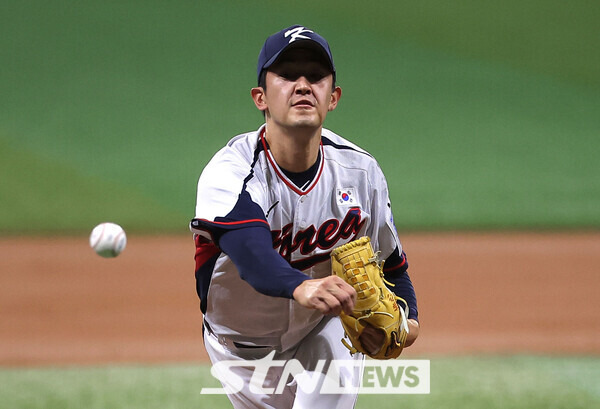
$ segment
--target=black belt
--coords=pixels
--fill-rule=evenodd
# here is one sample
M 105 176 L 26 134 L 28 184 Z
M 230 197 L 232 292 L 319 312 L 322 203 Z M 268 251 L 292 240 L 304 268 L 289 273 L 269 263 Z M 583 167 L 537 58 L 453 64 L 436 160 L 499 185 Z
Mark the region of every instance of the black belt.
M 237 348 L 246 349 L 267 348 L 273 348 L 270 346 L 266 346 L 248 345 L 233 341 L 233 345 Z M 216 335 L 206 320 L 203 320 L 203 326 L 202 331 L 206 330 L 211 334 L 216 336 Z
M 250 349 L 259 348 L 273 348 L 270 346 L 265 346 L 249 345 L 243 344 L 233 341 L 234 346 L 238 348 Z

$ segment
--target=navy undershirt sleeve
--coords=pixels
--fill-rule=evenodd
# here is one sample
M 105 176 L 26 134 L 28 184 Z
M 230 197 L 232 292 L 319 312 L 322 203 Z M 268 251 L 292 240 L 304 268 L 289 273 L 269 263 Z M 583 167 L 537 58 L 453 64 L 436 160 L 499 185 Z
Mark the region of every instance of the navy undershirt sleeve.
M 409 313 L 408 318 L 414 319 L 418 321 L 418 316 L 417 301 L 415 292 L 414 287 L 410 278 L 408 272 L 404 272 L 392 277 L 387 277 L 386 275 L 386 280 L 391 281 L 394 285 L 391 289 L 396 295 L 404 299 L 409 307 Z
M 408 264 L 406 260 L 406 256 L 404 252 L 400 253 L 397 248 L 388 258 L 384 264 L 384 278 L 394 285 L 389 287 L 392 292 L 405 300 L 409 308 L 409 313 L 408 318 L 414 319 L 418 321 L 418 311 L 416 294 L 411 280 L 407 270 L 408 268 Z
M 292 268 L 288 262 L 274 249 L 270 231 L 262 227 L 249 227 L 227 231 L 219 238 L 219 246 L 230 258 L 236 266 L 242 279 L 248 282 L 254 289 L 263 294 L 276 297 L 293 298 L 293 291 L 304 281 L 310 278 L 299 270 Z

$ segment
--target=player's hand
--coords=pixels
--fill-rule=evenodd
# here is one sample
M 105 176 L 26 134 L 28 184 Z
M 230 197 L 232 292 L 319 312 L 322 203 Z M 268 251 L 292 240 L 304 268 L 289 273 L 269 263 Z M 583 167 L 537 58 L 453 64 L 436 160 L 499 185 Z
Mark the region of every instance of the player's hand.
M 368 324 L 367 324 L 360 335 L 359 340 L 365 350 L 371 354 L 376 354 L 381 348 L 385 341 L 387 334 L 383 331 L 376 328 Z
M 324 278 L 306 280 L 295 289 L 293 293 L 293 298 L 303 306 L 307 308 L 316 309 L 324 314 L 331 315 L 339 315 L 342 311 L 348 314 L 352 313 L 357 294 L 353 287 L 337 276 L 332 275 Z
M 359 340 L 365 349 L 370 353 L 375 354 L 378 352 L 385 340 L 386 334 L 385 332 L 375 328 L 368 324 L 364 329 L 359 338 Z M 407 324 L 409 328 L 409 332 L 404 347 L 408 347 L 414 343 L 419 334 L 419 323 L 413 319 L 408 319 Z

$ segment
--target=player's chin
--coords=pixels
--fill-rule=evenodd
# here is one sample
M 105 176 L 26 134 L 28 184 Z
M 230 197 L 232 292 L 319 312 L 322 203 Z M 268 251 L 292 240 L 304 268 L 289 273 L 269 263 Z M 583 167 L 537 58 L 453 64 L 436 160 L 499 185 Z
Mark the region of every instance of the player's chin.
M 291 117 L 292 121 L 298 124 L 306 123 L 307 124 L 313 124 L 318 123 L 322 120 L 321 115 L 316 109 L 311 107 L 307 109 L 301 109 L 295 108 L 292 110 Z
M 307 115 L 303 116 L 299 116 L 294 119 L 293 123 L 293 127 L 296 129 L 312 130 L 316 129 L 322 125 L 322 123 L 318 117 L 310 116 Z

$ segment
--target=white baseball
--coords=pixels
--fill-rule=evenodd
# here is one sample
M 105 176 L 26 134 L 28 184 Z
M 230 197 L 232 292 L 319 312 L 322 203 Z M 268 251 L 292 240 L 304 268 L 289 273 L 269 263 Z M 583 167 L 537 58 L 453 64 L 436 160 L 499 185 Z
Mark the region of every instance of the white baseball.
M 90 237 L 90 245 L 98 255 L 107 258 L 117 257 L 125 248 L 127 240 L 125 232 L 122 227 L 114 223 L 107 222 L 97 225 L 92 231 Z

